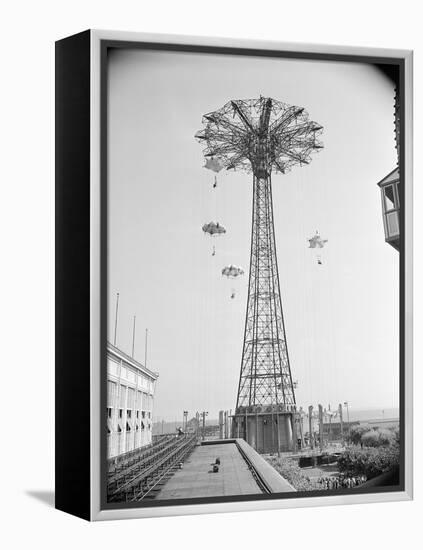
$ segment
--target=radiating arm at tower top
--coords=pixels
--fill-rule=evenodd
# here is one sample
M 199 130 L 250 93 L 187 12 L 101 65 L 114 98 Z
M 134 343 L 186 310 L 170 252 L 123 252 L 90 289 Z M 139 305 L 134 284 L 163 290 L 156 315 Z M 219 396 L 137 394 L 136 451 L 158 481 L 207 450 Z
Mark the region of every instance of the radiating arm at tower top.
M 321 125 L 309 120 L 308 115 L 304 108 L 289 105 L 273 99 L 261 97 L 259 99 L 239 100 L 231 100 L 220 109 L 204 115 L 203 120 L 205 127 L 196 134 L 196 138 L 207 145 L 204 151 L 204 156 L 217 158 L 225 169 L 239 169 L 254 173 L 258 177 L 267 177 L 272 171 L 286 173 L 295 165 L 308 164 L 311 160 L 311 154 L 323 148 L 319 137 L 323 129 Z

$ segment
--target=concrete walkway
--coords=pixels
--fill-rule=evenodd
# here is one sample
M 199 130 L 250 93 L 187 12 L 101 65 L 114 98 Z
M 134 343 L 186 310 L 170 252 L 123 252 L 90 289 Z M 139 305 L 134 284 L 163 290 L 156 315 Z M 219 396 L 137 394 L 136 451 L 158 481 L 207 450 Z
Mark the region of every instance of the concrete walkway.
M 223 444 L 207 445 L 196 447 L 184 464 L 182 469 L 177 471 L 165 485 L 156 498 L 157 500 L 222 496 L 249 495 L 262 493 L 235 443 L 225 443 Z M 221 462 L 218 473 L 213 473 L 212 466 L 218 456 Z

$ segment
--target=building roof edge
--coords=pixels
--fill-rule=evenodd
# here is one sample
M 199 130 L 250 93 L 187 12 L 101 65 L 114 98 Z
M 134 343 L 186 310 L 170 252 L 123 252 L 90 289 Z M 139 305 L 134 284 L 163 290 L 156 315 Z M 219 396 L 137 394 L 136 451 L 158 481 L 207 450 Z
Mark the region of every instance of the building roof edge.
M 107 351 L 115 355 L 126 362 L 131 366 L 141 371 L 146 375 L 155 380 L 159 377 L 158 373 L 152 371 L 134 359 L 118 348 L 107 341 Z

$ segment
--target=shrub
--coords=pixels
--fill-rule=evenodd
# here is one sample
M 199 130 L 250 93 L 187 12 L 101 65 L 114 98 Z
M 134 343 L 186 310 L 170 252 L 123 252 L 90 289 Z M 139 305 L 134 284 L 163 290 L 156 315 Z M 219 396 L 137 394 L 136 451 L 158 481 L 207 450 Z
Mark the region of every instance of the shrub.
M 323 486 L 315 480 L 311 480 L 308 476 L 304 474 L 296 461 L 298 460 L 274 456 L 263 456 L 276 470 L 284 478 L 298 491 L 306 491 L 323 490 Z
M 382 445 L 391 445 L 396 443 L 396 439 L 394 431 L 392 430 L 380 428 L 378 431 L 379 435 L 379 444 Z
M 393 444 L 395 441 L 394 433 L 392 431 L 385 429 L 374 429 L 367 432 L 362 435 L 361 440 L 364 446 L 371 447 L 387 446 Z
M 348 441 L 353 444 L 367 447 L 377 447 L 381 446 L 394 445 L 399 443 L 399 432 L 398 428 L 393 428 L 387 429 L 378 427 L 372 428 L 367 425 L 362 425 L 358 426 L 354 426 L 351 431 L 348 437 Z
M 363 440 L 362 442 L 363 435 L 370 431 L 371 430 L 369 426 L 361 425 L 357 426 L 352 427 L 348 435 L 348 441 L 356 445 L 359 445 L 363 446 Z
M 369 447 L 376 447 L 380 446 L 379 438 L 379 434 L 378 431 L 374 430 L 370 430 L 365 433 L 362 434 L 361 438 L 361 442 L 364 446 Z
M 400 443 L 400 431 L 399 427 L 395 427 L 391 429 L 392 433 L 393 441 L 394 444 L 399 445 Z
M 399 465 L 399 448 L 396 446 L 390 446 L 388 447 L 371 448 L 360 450 L 349 450 L 344 452 L 338 459 L 338 467 L 340 471 L 347 476 L 365 475 L 369 479 L 391 470 Z

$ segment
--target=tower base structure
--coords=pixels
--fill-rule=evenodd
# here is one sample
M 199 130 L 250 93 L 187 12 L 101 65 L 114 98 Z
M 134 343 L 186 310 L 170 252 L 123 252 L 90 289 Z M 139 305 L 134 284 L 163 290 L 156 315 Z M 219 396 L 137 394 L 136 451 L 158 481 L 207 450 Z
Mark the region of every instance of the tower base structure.
M 287 407 L 280 406 L 259 406 L 239 407 L 236 411 L 232 418 L 232 437 L 244 439 L 250 445 L 259 453 L 271 453 L 295 451 L 297 448 L 297 429 L 295 419 L 295 409 L 287 410 Z

